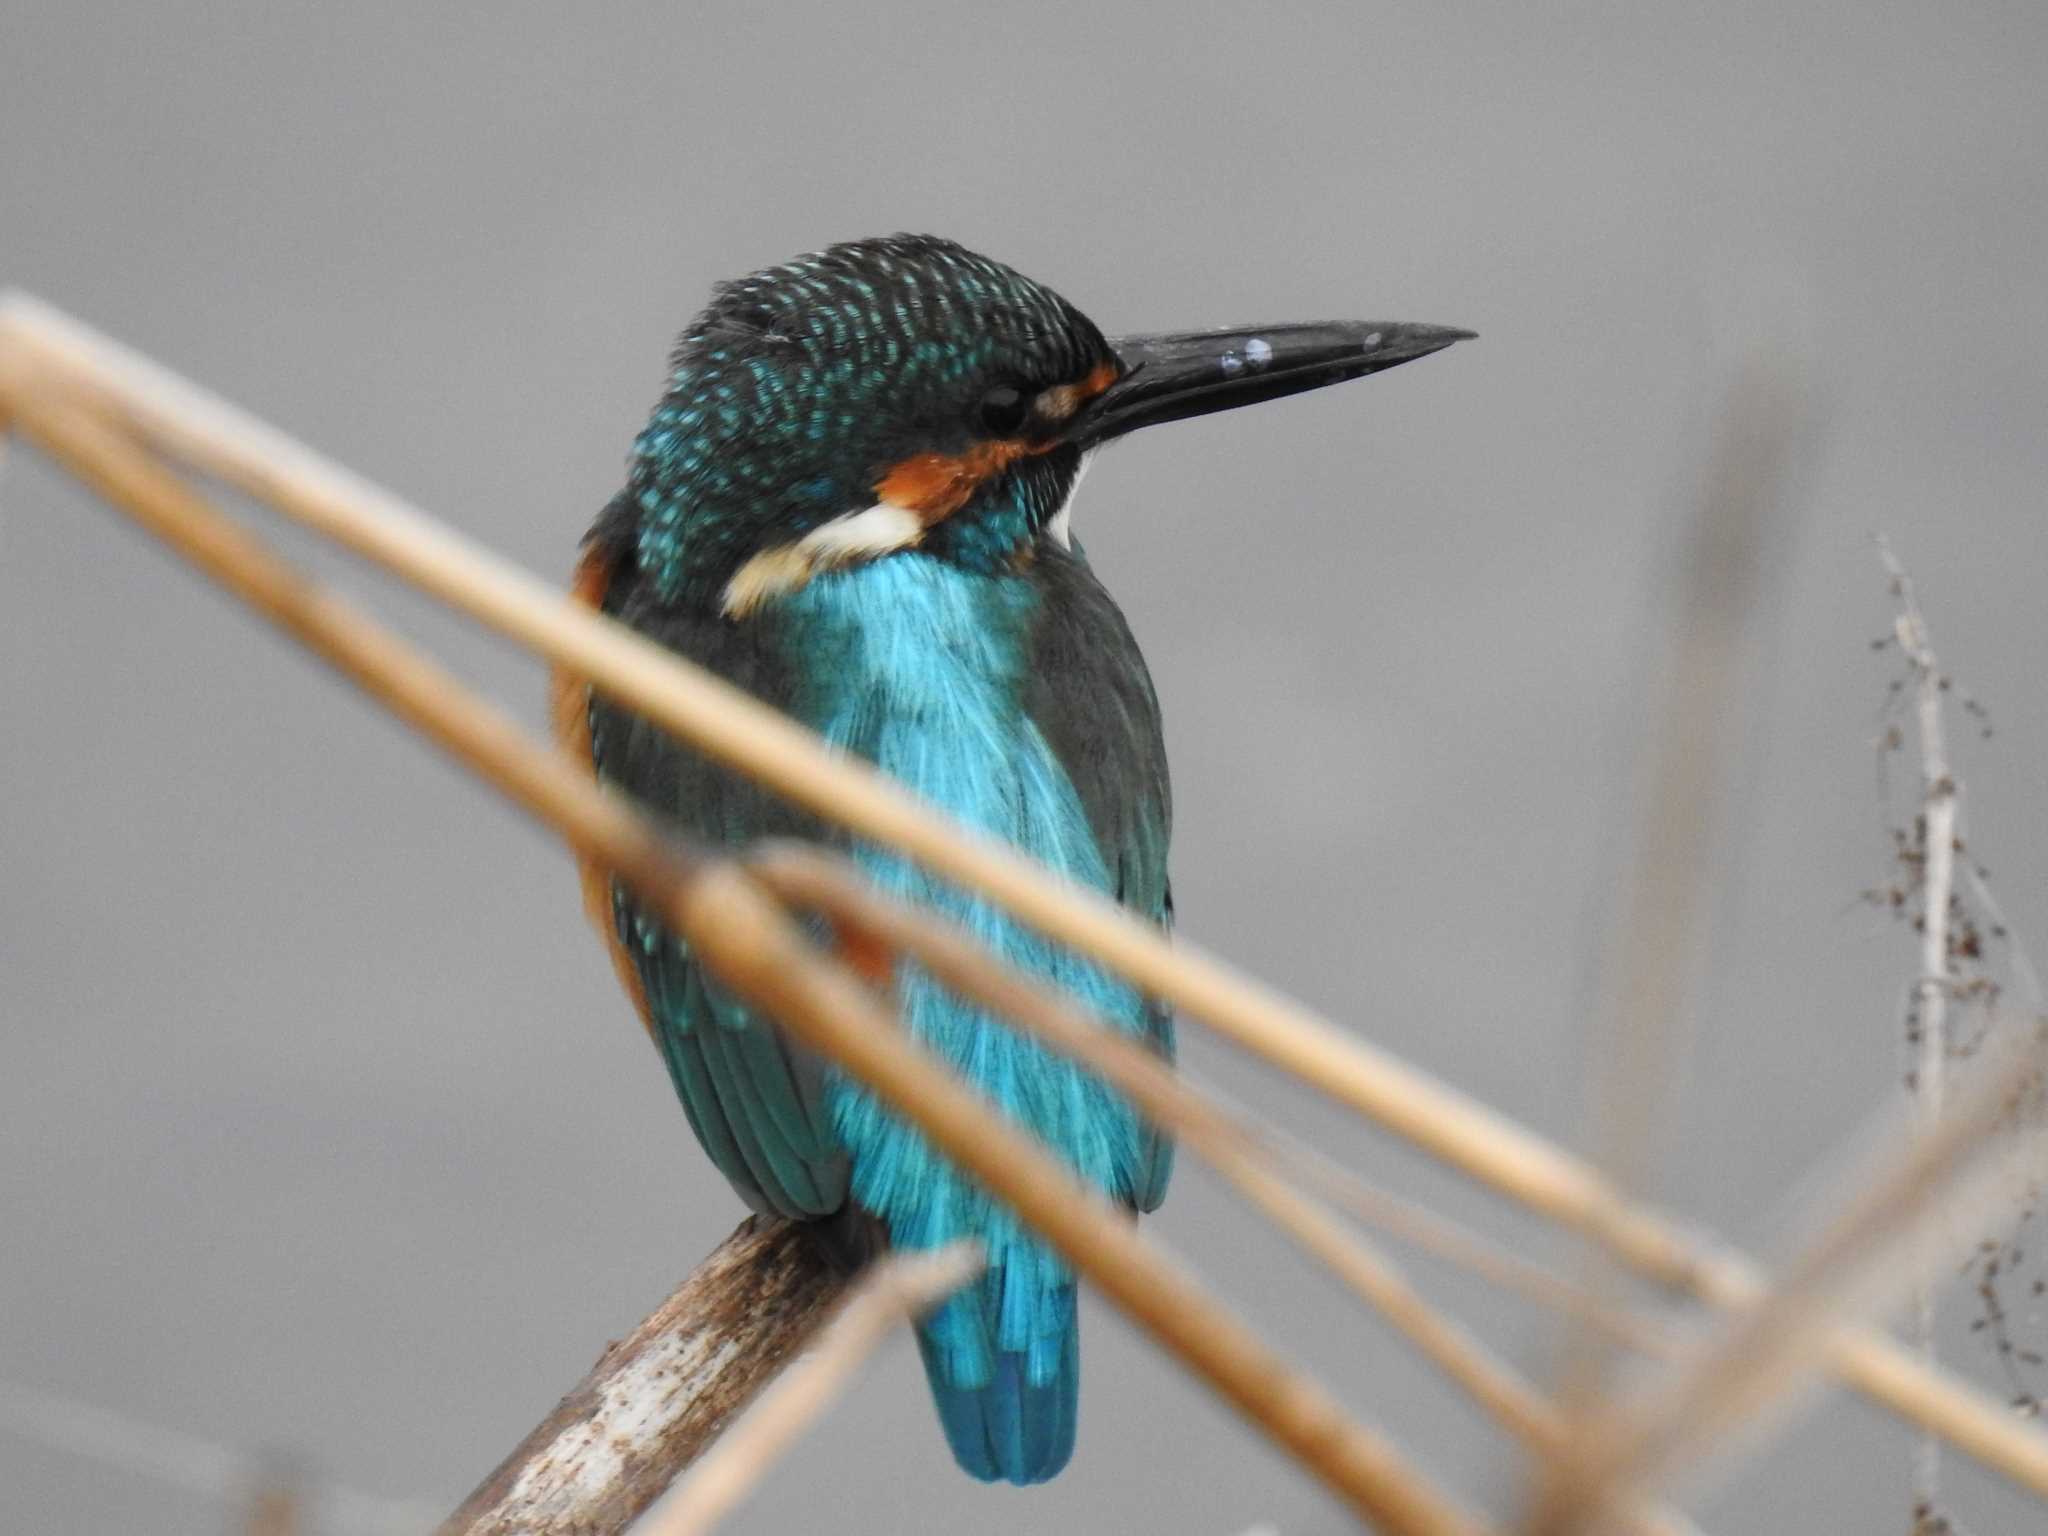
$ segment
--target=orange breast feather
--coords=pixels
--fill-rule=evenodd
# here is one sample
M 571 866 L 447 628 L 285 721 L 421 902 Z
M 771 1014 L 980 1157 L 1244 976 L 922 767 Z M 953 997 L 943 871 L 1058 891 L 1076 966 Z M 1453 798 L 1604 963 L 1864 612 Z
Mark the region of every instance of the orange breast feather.
M 654 1028 L 643 984 L 632 959 L 619 938 L 614 919 L 609 870 L 581 854 L 577 857 L 586 914 L 605 942 L 621 984 L 634 1003 L 651 1036 Z M 556 740 L 581 765 L 595 776 L 588 711 L 590 691 L 587 680 L 558 666 L 549 675 L 549 716 Z M 580 561 L 570 588 L 570 597 L 595 609 L 601 608 L 612 577 L 612 556 L 593 545 Z

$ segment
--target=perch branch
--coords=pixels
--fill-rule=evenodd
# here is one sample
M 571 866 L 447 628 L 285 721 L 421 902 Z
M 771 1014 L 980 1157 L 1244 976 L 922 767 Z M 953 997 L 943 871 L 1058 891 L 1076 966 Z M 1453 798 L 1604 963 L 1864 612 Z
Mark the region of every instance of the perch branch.
M 887 1256 L 868 1271 L 807 1356 L 772 1386 L 635 1529 L 634 1536 L 702 1536 L 745 1498 L 769 1468 L 845 1390 L 865 1360 L 892 1331 L 926 1312 L 977 1275 L 984 1265 L 977 1244 L 957 1243 L 943 1250 Z
M 649 719 L 833 821 L 903 850 L 1199 1019 L 1233 1041 L 1498 1192 L 1601 1242 L 1646 1276 L 1724 1307 L 1741 1306 L 1759 1294 L 1763 1277 L 1751 1262 L 1693 1239 L 1660 1214 L 1629 1202 L 1592 1167 L 1512 1121 L 1184 943 L 1168 943 L 1156 930 L 988 841 L 970 837 L 861 765 L 826 751 L 814 736 L 633 633 L 559 596 L 530 576 L 213 396 L 30 298 L 17 293 L 0 298 L 0 413 L 25 411 L 42 392 L 82 398 L 178 458 L 240 487 L 595 684 Z M 2042 1496 L 2048 1496 L 2048 1436 L 2015 1421 L 1996 1403 L 1872 1331 L 1836 1333 L 1829 1358 L 1842 1380 Z
M 1397 1536 L 1465 1536 L 1482 1528 L 1409 1468 L 1387 1442 L 1350 1418 L 1319 1385 L 1287 1364 L 1032 1139 L 996 1115 L 927 1051 L 907 1039 L 851 970 L 820 953 L 775 901 L 734 863 L 697 856 L 653 828 L 559 753 L 539 746 L 437 666 L 313 583 L 194 492 L 139 446 L 90 411 L 43 395 L 14 395 L 15 424 L 47 453 L 237 596 L 318 653 L 394 713 L 606 868 L 658 911 L 721 981 L 876 1092 L 956 1163 L 1012 1208 L 1114 1303 L 1361 1516 Z
M 742 1224 L 628 1337 L 608 1347 L 589 1373 L 436 1530 L 436 1536 L 588 1536 L 622 1531 L 710 1446 L 729 1422 L 787 1364 L 846 1286 L 803 1232 L 789 1223 L 754 1217 Z

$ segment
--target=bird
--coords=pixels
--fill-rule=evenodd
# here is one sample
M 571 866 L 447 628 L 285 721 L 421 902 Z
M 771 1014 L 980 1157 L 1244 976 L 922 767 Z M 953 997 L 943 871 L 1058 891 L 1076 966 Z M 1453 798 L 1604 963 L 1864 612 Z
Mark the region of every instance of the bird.
M 1007 841 L 1063 876 L 1169 929 L 1171 796 L 1156 690 L 1130 626 L 1092 569 L 1072 522 L 1073 495 L 1094 452 L 1132 431 L 1370 374 L 1442 349 L 1471 332 L 1415 323 L 1327 322 L 1110 337 L 1060 295 L 1005 265 L 938 236 L 902 234 L 838 244 L 718 286 L 673 349 L 662 394 L 630 452 L 626 484 L 590 526 L 571 587 L 574 597 L 812 728 L 832 749 L 869 762 L 972 830 Z M 668 1070 L 700 1147 L 753 1211 L 810 1224 L 849 1265 L 880 1247 L 915 1251 L 973 1238 L 987 1260 L 980 1277 L 919 1323 L 916 1335 L 939 1418 L 957 1464 L 981 1481 L 1040 1484 L 1064 1468 L 1075 1446 L 1079 1359 L 1074 1270 L 868 1091 L 805 1049 L 708 974 L 682 939 L 601 867 L 584 865 L 584 901 Z M 718 847 L 793 837 L 844 850 L 884 892 L 940 911 L 1014 967 L 1071 994 L 1111 1027 L 1172 1061 L 1175 1029 L 1169 1008 L 994 906 L 790 804 L 564 673 L 551 699 L 555 733 L 602 783 L 629 796 L 671 829 Z M 1135 1215 L 1159 1208 L 1173 1168 L 1172 1142 L 1107 1084 L 901 963 L 890 978 L 908 1032 L 1093 1187 Z

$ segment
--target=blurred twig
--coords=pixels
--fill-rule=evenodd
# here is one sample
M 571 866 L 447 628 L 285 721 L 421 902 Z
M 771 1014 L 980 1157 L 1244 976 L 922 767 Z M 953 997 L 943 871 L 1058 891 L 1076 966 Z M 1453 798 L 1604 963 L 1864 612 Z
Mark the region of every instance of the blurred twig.
M 1670 1119 L 1701 950 L 1701 912 L 1709 887 L 1726 772 L 1740 729 L 1739 687 L 1743 656 L 1756 615 L 1767 539 L 1786 505 L 1785 482 L 1806 424 L 1804 392 L 1788 361 L 1758 356 L 1749 360 L 1728 386 L 1714 429 L 1709 464 L 1685 526 L 1684 550 L 1671 580 L 1665 674 L 1656 687 L 1649 776 L 1640 828 L 1617 906 L 1618 919 L 1605 961 L 1607 980 L 1589 1032 L 1595 1160 L 1615 1186 L 1633 1197 L 1650 1192 L 1659 1155 L 1657 1128 Z M 1577 1443 L 1570 1458 L 1538 1467 L 1532 1531 L 1551 1532 L 1549 1479 L 1591 1453 L 1586 1440 L 1597 1432 L 1610 1361 L 1607 1337 L 1578 1320 L 1566 1337 L 1558 1394 Z M 1611 1266 L 1589 1251 L 1586 1288 L 1617 1303 L 1621 1300 Z
M 14 1382 L 0 1381 L 0 1431 L 126 1474 L 182 1489 L 228 1508 L 249 1498 L 251 1489 L 266 1487 L 271 1468 L 262 1454 L 209 1441 L 181 1429 L 148 1422 Z M 301 1504 L 318 1513 L 320 1530 L 353 1536 L 416 1536 L 431 1525 L 438 1510 L 424 1502 L 392 1498 L 308 1477 L 297 1485 Z
M 259 1479 L 250 1495 L 243 1536 L 311 1536 L 304 1518 L 305 1508 L 301 1478 L 295 1465 L 283 1459 L 270 1459 L 260 1468 Z
M 701 1536 L 742 1500 L 778 1458 L 845 1389 L 861 1365 L 890 1332 L 929 1310 L 980 1272 L 983 1263 L 976 1244 L 957 1243 L 943 1250 L 893 1255 L 880 1261 L 866 1274 L 810 1352 L 743 1415 L 682 1481 L 635 1527 L 634 1536 Z
M 1491 1187 L 1601 1242 L 1652 1279 L 1727 1307 L 1755 1297 L 1762 1279 L 1750 1262 L 1690 1238 L 1661 1215 L 1628 1202 L 1592 1168 L 1521 1127 L 1184 944 L 1173 944 L 1111 903 L 1076 890 L 995 844 L 965 836 L 869 770 L 824 750 L 813 736 L 636 635 L 553 594 L 532 578 L 239 411 L 25 296 L 0 296 L 0 391 L 18 409 L 62 397 L 257 496 L 586 678 L 639 713 L 833 820 L 908 852 L 1347 1105 Z M 1842 1379 L 2042 1495 L 2048 1497 L 2048 1436 L 2014 1421 L 1970 1387 L 1927 1367 L 1875 1333 L 1837 1333 L 1829 1355 Z

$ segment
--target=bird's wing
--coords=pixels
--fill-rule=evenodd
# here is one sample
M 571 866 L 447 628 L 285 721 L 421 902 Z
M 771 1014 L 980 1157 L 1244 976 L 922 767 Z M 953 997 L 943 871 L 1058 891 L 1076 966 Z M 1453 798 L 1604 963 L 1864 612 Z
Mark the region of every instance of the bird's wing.
M 597 866 L 583 863 L 585 905 L 607 943 L 621 979 L 663 1054 L 695 1135 L 720 1170 L 754 1209 L 795 1217 L 815 1217 L 838 1211 L 845 1201 L 849 1165 L 824 1104 L 824 1064 L 706 975 L 685 946 Z M 570 751 L 665 822 L 715 845 L 734 846 L 765 837 L 817 832 L 802 816 L 744 778 L 722 769 L 643 720 L 592 696 L 583 680 L 557 674 L 551 695 L 556 734 Z M 614 609 L 632 596 L 614 589 L 617 550 L 606 544 L 601 523 L 579 570 L 574 595 L 595 607 Z M 705 636 L 688 633 L 657 634 L 684 654 L 703 661 L 699 648 L 740 632 L 713 619 Z M 743 686 L 768 680 L 749 677 L 745 658 L 719 657 L 719 670 Z
M 1081 801 L 1119 902 L 1163 927 L 1171 928 L 1173 913 L 1168 861 L 1172 813 L 1170 783 L 1157 698 L 1144 659 L 1119 608 L 1091 572 L 1077 542 L 1072 553 L 1042 545 L 1036 575 L 1046 599 L 1034 635 L 1025 696 L 1025 709 L 1051 747 Z M 1148 1123 L 1133 1204 L 1140 1210 L 1154 1210 L 1164 1197 L 1172 1166 L 1172 1142 Z M 1168 1062 L 1175 1056 L 1174 1025 L 1171 1009 L 1157 998 L 1145 999 L 1146 1042 Z

